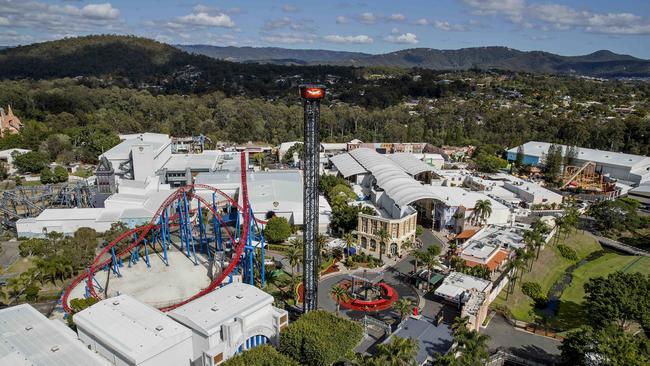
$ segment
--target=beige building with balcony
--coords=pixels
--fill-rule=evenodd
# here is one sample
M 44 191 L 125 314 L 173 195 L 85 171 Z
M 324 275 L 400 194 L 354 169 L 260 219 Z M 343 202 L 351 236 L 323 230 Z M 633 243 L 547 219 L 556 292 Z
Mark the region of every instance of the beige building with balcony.
M 387 217 L 370 215 L 360 213 L 358 216 L 358 228 L 357 226 L 358 247 L 365 252 L 378 257 L 381 249 L 383 254 L 391 258 L 399 257 L 405 254 L 403 244 L 408 241 L 415 242 L 417 221 L 417 211 L 413 210 L 413 212 L 397 219 L 392 219 Z M 381 239 L 377 234 L 381 228 L 388 233 L 389 237 L 386 241 L 385 245 L 381 243 Z

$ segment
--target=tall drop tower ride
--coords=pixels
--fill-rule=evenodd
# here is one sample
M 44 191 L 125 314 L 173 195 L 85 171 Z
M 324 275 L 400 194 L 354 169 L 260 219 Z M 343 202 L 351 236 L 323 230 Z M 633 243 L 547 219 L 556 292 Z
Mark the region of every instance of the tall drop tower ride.
M 319 170 L 319 163 L 320 141 L 319 137 L 320 119 L 320 103 L 325 94 L 325 87 L 321 85 L 307 84 L 300 86 L 300 93 L 303 100 L 304 110 L 304 155 L 303 159 L 304 185 L 304 218 L 303 233 L 304 251 L 303 264 L 304 268 L 303 275 L 303 284 L 304 294 L 303 311 L 306 312 L 317 309 L 318 263 L 319 250 L 318 246 Z

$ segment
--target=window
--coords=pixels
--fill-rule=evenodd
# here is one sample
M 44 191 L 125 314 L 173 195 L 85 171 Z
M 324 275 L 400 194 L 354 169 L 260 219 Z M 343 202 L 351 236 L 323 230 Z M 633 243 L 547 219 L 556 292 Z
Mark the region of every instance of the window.
M 367 247 L 367 239 L 366 237 L 362 237 L 361 240 L 361 247 L 364 249 L 368 248 Z
M 376 242 L 374 239 L 371 239 L 370 242 L 370 250 L 372 251 L 376 251 L 377 247 Z

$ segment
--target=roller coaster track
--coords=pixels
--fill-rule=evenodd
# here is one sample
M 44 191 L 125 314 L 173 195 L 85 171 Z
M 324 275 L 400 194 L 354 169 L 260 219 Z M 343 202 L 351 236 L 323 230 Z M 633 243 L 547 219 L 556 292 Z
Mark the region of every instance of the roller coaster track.
M 18 219 L 37 216 L 45 209 L 50 208 L 93 207 L 93 202 L 96 191 L 84 181 L 74 183 L 68 183 L 53 185 L 31 186 L 20 186 L 13 189 L 3 191 L 0 197 L 0 215 L 2 215 L 2 224 L 6 227 L 13 228 Z
M 116 245 L 125 240 L 138 236 L 133 242 L 116 254 L 116 258 L 122 258 L 130 254 L 133 249 L 139 247 L 147 236 L 153 230 L 160 230 L 162 224 L 159 224 L 161 216 L 176 202 L 184 198 L 198 200 L 204 208 L 208 209 L 226 231 L 228 240 L 235 251 L 226 268 L 205 288 L 187 299 L 159 309 L 166 312 L 174 309 L 209 293 L 222 284 L 225 278 L 229 276 L 239 263 L 249 238 L 252 214 L 249 203 L 246 170 L 246 162 L 245 153 L 242 151 L 240 160 L 241 166 L 241 189 L 242 205 L 222 191 L 208 185 L 196 184 L 180 187 L 165 199 L 148 224 L 125 232 L 120 235 L 105 247 L 96 257 L 86 273 L 77 276 L 65 290 L 62 301 L 64 309 L 67 313 L 71 312 L 68 302 L 72 290 L 84 280 L 91 296 L 100 299 L 93 285 L 93 277 L 95 272 L 111 264 L 113 258 L 108 255 Z M 209 202 L 195 192 L 198 189 L 212 192 L 224 198 L 227 203 L 242 213 L 243 221 L 239 238 L 235 238 L 232 232 L 221 216 Z M 172 221 L 182 219 L 176 215 L 169 217 L 168 225 L 173 226 Z M 253 217 L 254 221 L 263 225 L 267 222 Z

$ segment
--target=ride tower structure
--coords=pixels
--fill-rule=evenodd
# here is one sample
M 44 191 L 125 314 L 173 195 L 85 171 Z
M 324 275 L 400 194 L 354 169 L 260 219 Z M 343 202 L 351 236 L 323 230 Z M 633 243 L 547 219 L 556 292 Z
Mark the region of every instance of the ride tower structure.
M 304 149 L 303 164 L 304 184 L 303 191 L 304 195 L 303 250 L 303 288 L 304 292 L 303 313 L 317 309 L 318 278 L 319 268 L 318 262 L 319 250 L 318 245 L 319 171 L 319 164 L 320 140 L 319 136 L 320 124 L 320 107 L 321 101 L 325 95 L 325 86 L 316 84 L 302 84 L 300 88 L 300 94 L 303 100 L 304 114 Z

